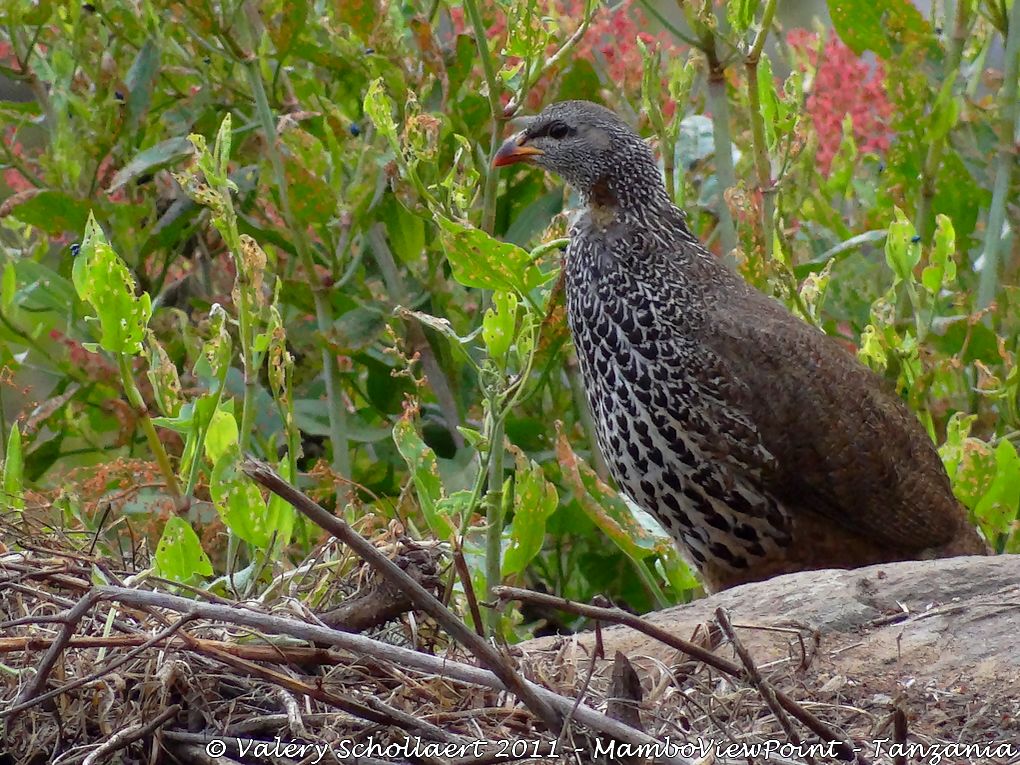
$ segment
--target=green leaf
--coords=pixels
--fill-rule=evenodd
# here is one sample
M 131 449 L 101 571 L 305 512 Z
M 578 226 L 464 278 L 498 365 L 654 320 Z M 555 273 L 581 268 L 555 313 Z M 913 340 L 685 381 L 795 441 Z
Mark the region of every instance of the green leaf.
M 382 78 L 377 78 L 370 85 L 364 98 L 363 105 L 364 111 L 380 133 L 387 141 L 394 153 L 399 155 L 401 151 L 397 131 L 397 127 L 393 117 L 395 106 L 391 98 L 387 95 Z
M 381 215 L 386 228 L 388 240 L 394 252 L 403 263 L 410 265 L 422 262 L 425 250 L 425 225 L 423 220 L 410 212 L 392 195 L 387 195 L 381 207 Z
M 514 515 L 502 563 L 503 576 L 508 576 L 522 571 L 541 550 L 545 536 L 546 521 L 557 508 L 558 496 L 555 487 L 546 480 L 542 469 L 537 463 L 528 459 L 521 450 L 515 449 L 516 475 L 514 502 Z
M 193 143 L 187 137 L 174 137 L 163 141 L 139 152 L 122 168 L 115 174 L 107 191 L 112 193 L 122 187 L 128 182 L 178 163 L 194 155 L 195 151 Z
M 232 413 L 219 408 L 214 412 L 206 434 L 204 445 L 206 457 L 215 465 L 223 455 L 238 444 L 239 434 L 236 420 Z
M 436 218 L 440 228 L 440 240 L 451 266 L 455 280 L 465 286 L 485 289 L 517 292 L 523 296 L 549 280 L 551 276 L 543 273 L 532 260 L 528 252 L 515 245 L 497 240 L 482 230 L 450 220 L 437 214 Z
M 192 527 L 185 519 L 178 516 L 171 516 L 164 527 L 162 535 L 155 552 L 156 566 L 160 576 L 178 582 L 188 582 L 196 576 L 207 577 L 213 573 L 212 563 L 202 548 L 199 538 Z
M 382 311 L 377 307 L 370 305 L 363 305 L 346 312 L 333 322 L 332 329 L 328 338 L 330 344 L 339 354 L 350 355 L 362 350 L 372 344 L 386 330 L 386 320 Z
M 112 353 L 136 355 L 142 351 L 142 341 L 151 313 L 151 302 L 148 294 L 135 295 L 136 286 L 133 276 L 111 247 L 94 217 L 90 214 L 79 253 L 72 266 L 72 280 L 79 297 L 96 311 L 101 330 L 100 347 Z
M 146 356 L 148 363 L 148 369 L 147 376 L 153 388 L 154 398 L 160 410 L 166 415 L 172 417 L 178 413 L 182 404 L 181 385 L 176 367 L 170 359 L 162 345 L 151 330 L 146 333 Z
M 215 506 L 226 526 L 240 538 L 258 548 L 268 548 L 272 535 L 268 525 L 267 506 L 258 488 L 238 467 L 241 457 L 237 447 L 233 446 L 223 453 L 215 465 L 210 477 L 210 492 Z
M 281 6 L 281 12 L 271 19 L 266 19 L 267 25 L 267 31 L 275 46 L 278 57 L 282 60 L 284 54 L 290 51 L 294 46 L 302 30 L 306 27 L 309 13 L 309 0 L 289 0 Z
M 407 413 L 395 423 L 393 430 L 393 440 L 398 450 L 410 469 L 419 504 L 431 531 L 441 540 L 451 539 L 454 532 L 454 526 L 449 517 L 441 512 L 438 504 L 442 496 L 442 486 L 436 456 L 432 449 L 426 445 L 412 423 L 410 413 Z
M 217 411 L 218 396 L 213 392 L 187 402 L 181 406 L 176 416 L 153 418 L 153 423 L 158 427 L 165 428 L 185 436 L 185 444 L 180 463 L 180 472 L 183 476 L 188 474 L 195 459 L 199 458 L 200 439 Z M 222 403 L 223 409 L 230 413 L 233 405 L 232 400 Z
M 843 42 L 859 56 L 869 49 L 885 60 L 894 54 L 893 41 L 898 47 L 915 40 L 931 38 L 931 29 L 924 17 L 909 0 L 828 0 L 827 4 L 833 25 Z
M 275 537 L 275 549 L 277 550 L 290 543 L 296 519 L 296 512 L 293 506 L 287 501 L 275 494 L 270 494 L 267 510 L 267 522 Z M 294 477 L 290 472 L 290 466 L 288 461 L 284 460 L 276 466 L 277 473 L 286 481 L 293 482 Z
M 89 217 L 89 206 L 87 202 L 73 197 L 60 191 L 44 190 L 30 196 L 21 197 L 24 201 L 16 201 L 20 195 L 11 198 L 13 205 L 10 209 L 10 215 L 18 220 L 52 234 L 60 234 L 80 231 L 86 224 Z
M 932 251 L 929 256 L 929 265 L 923 269 L 921 281 L 927 291 L 933 295 L 937 294 L 943 287 L 948 287 L 956 280 L 956 264 L 952 259 L 955 253 L 955 234 L 951 220 L 947 216 L 940 214 L 936 218 L 936 228 Z
M 991 482 L 974 509 L 974 514 L 984 527 L 998 534 L 1008 534 L 1011 530 L 1011 525 L 1016 521 L 1020 507 L 1020 457 L 1012 443 L 1003 437 L 994 451 L 995 472 Z
M 23 483 L 24 475 L 24 460 L 21 437 L 17 423 L 13 423 L 7 440 L 2 478 L 2 497 L 0 497 L 0 506 L 19 511 L 24 509 Z
M 766 135 L 767 148 L 771 151 L 775 148 L 777 137 L 777 124 L 785 115 L 785 106 L 780 100 L 776 91 L 775 82 L 770 60 L 767 54 L 762 53 L 758 70 L 758 92 Z
M 895 282 L 906 281 L 910 282 L 914 280 L 913 269 L 920 262 L 921 248 L 920 244 L 916 239 L 916 231 L 913 225 L 897 206 L 894 210 L 895 219 L 889 226 L 885 246 L 886 261 L 895 274 Z
M 732 0 L 726 4 L 726 11 L 727 21 L 737 35 L 743 36 L 749 28 L 754 19 L 760 0 Z
M 556 455 L 563 473 L 563 478 L 587 516 L 632 560 L 639 561 L 653 554 L 668 555 L 675 554 L 672 544 L 664 535 L 653 533 L 638 521 L 623 498 L 600 480 L 593 470 L 572 450 L 564 434 L 558 433 L 556 447 Z
M 158 76 L 160 60 L 160 51 L 156 40 L 150 38 L 143 44 L 125 78 L 125 82 L 128 92 L 127 101 L 128 125 L 131 130 L 135 129 L 149 108 L 151 100 L 153 88 Z
M 457 334 L 449 320 L 398 306 L 395 310 L 395 314 L 405 321 L 417 321 L 446 338 L 453 353 L 462 361 L 472 367 L 478 367 L 469 350 L 475 333 L 465 337 Z
M 932 107 L 930 118 L 930 128 L 925 134 L 925 140 L 930 143 L 943 139 L 956 124 L 959 113 L 959 103 L 953 92 L 954 79 L 947 79 L 940 90 Z
M 367 40 L 372 32 L 383 17 L 380 13 L 376 0 L 340 0 L 335 6 L 340 24 L 348 24 L 354 32 L 363 40 Z
M 482 324 L 482 336 L 490 357 L 499 365 L 501 369 L 505 367 L 506 355 L 514 339 L 518 301 L 515 293 L 498 291 L 493 294 L 493 307 L 486 310 Z

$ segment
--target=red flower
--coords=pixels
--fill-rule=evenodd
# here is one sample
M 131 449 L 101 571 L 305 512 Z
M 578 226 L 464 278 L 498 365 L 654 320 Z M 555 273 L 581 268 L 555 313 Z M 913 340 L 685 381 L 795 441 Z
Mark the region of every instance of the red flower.
M 850 115 L 853 124 L 854 138 L 860 153 L 881 153 L 889 149 L 891 132 L 889 126 L 893 108 L 884 89 L 885 74 L 881 62 L 870 65 L 855 54 L 835 36 L 828 39 L 823 52 L 819 55 L 817 35 L 801 28 L 788 33 L 787 42 L 807 62 L 800 67 L 806 71 L 810 67 L 815 68 L 814 81 L 805 107 L 813 121 L 819 140 L 818 163 L 823 174 L 828 174 L 832 160 L 842 140 L 842 124 L 845 115 Z

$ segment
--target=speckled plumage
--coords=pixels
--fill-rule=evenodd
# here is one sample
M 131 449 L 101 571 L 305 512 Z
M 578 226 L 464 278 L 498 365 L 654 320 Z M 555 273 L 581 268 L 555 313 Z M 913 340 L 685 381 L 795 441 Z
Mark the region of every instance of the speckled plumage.
M 526 159 L 564 177 L 581 195 L 585 207 L 572 225 L 565 267 L 568 316 L 598 440 L 615 481 L 632 500 L 655 515 L 713 590 L 802 569 L 855 566 L 896 560 L 985 552 L 985 546 L 953 494 L 937 451 L 912 413 L 879 379 L 833 341 L 751 287 L 703 248 L 686 226 L 684 214 L 668 199 L 655 158 L 645 143 L 612 112 L 589 102 L 569 101 L 550 105 L 499 151 L 497 165 Z

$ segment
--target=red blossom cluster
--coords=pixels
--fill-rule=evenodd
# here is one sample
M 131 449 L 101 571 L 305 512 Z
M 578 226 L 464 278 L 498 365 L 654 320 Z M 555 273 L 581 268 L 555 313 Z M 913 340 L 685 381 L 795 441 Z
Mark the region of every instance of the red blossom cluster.
M 885 75 L 881 62 L 870 64 L 859 57 L 834 35 L 827 40 L 823 51 L 819 50 L 818 35 L 802 28 L 789 31 L 787 42 L 806 62 L 801 68 L 813 68 L 815 72 L 811 93 L 806 102 L 806 110 L 810 114 L 819 139 L 818 164 L 823 174 L 828 174 L 832 160 L 842 140 L 842 123 L 846 114 L 851 116 L 858 150 L 864 153 L 883 153 L 889 148 L 891 135 L 890 124 L 893 108 L 884 89 Z
M 664 31 L 653 34 L 647 31 L 650 25 L 642 9 L 632 0 L 625 0 L 612 8 L 598 7 L 589 29 L 577 48 L 577 55 L 582 58 L 601 58 L 605 63 L 606 72 L 611 81 L 618 84 L 625 92 L 640 91 L 643 68 L 642 56 L 637 43 L 638 39 L 651 49 L 659 42 L 666 57 L 681 55 L 669 34 Z M 584 9 L 584 0 L 569 0 L 566 13 L 568 17 L 581 19 Z

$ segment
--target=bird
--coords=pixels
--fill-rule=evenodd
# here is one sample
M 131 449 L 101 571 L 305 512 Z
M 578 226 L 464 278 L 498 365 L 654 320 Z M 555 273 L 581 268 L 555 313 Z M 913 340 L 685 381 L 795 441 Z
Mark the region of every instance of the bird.
M 568 321 L 599 448 L 620 491 L 657 519 L 710 592 L 793 572 L 987 553 L 988 547 L 956 497 L 932 439 L 891 386 L 833 338 L 794 315 L 778 301 L 751 287 L 737 272 L 706 249 L 688 227 L 685 213 L 671 201 L 651 147 L 614 111 L 586 100 L 551 102 L 499 147 L 492 160 L 495 168 L 525 162 L 559 176 L 577 192 L 582 203 L 570 225 L 563 269 Z

